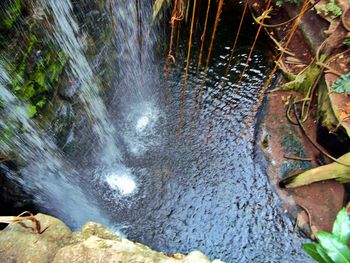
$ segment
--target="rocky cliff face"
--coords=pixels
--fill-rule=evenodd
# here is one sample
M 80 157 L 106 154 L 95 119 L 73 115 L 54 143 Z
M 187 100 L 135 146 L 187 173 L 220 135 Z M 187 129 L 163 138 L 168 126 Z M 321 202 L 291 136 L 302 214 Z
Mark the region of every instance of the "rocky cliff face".
M 146 246 L 118 236 L 103 226 L 93 222 L 86 223 L 79 232 L 73 232 L 61 221 L 53 217 L 39 213 L 36 217 L 40 222 L 42 234 L 33 233 L 30 229 L 18 224 L 11 224 L 7 228 L 0 232 L 0 262 L 4 263 L 11 262 L 27 262 L 38 263 L 51 262 L 58 263 L 62 262 L 79 263 L 108 262 L 142 262 L 153 263 L 151 262 L 188 263 L 203 263 L 212 262 L 204 255 L 198 251 L 194 251 L 187 255 L 178 254 L 168 255 L 155 251 Z M 31 226 L 32 222 L 22 221 L 27 226 Z M 213 263 L 220 263 L 220 260 L 214 260 Z

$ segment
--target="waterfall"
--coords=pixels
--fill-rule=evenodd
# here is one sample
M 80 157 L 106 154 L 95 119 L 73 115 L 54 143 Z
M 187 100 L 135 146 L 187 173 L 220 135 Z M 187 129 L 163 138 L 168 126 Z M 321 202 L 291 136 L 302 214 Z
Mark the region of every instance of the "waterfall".
M 118 136 L 122 138 L 127 145 L 138 152 L 140 143 L 134 135 L 116 133 L 115 127 L 119 127 L 119 119 L 111 120 L 105 104 L 100 95 L 101 89 L 98 84 L 91 66 L 84 52 L 86 45 L 85 41 L 81 36 L 81 32 L 73 11 L 72 2 L 68 0 L 57 1 L 53 0 L 40 0 L 41 4 L 47 12 L 46 19 L 52 18 L 53 22 L 49 23 L 51 39 L 69 56 L 69 75 L 80 84 L 79 97 L 84 105 L 86 113 L 93 122 L 93 130 L 99 139 L 101 150 L 98 157 L 101 161 L 100 168 L 96 168 L 94 184 L 106 182 L 113 188 L 122 193 L 129 193 L 136 189 L 135 181 L 130 170 L 125 165 L 117 143 Z M 153 48 L 156 38 L 151 25 L 152 21 L 150 16 L 152 5 L 151 1 L 112 1 L 107 3 L 110 10 L 109 19 L 116 27 L 114 34 L 114 42 L 117 53 L 117 60 L 114 71 L 119 73 L 113 90 L 107 91 L 112 98 L 111 106 L 112 116 L 116 116 L 113 108 L 118 109 L 115 98 L 125 96 L 121 104 L 127 111 L 130 107 L 142 109 L 140 118 L 145 118 L 144 113 L 149 114 L 156 111 L 154 90 L 158 83 L 157 68 L 153 60 Z
M 113 90 L 112 111 L 113 116 L 119 115 L 122 119 L 123 127 L 116 123 L 122 131 L 120 135 L 127 147 L 128 152 L 136 156 L 142 155 L 150 145 L 161 142 L 162 138 L 157 137 L 157 140 L 151 140 L 148 135 L 153 134 L 152 127 L 158 121 L 162 111 L 163 103 L 159 88 L 162 84 L 161 79 L 163 72 L 159 72 L 159 60 L 156 56 L 155 52 L 158 39 L 157 21 L 153 21 L 152 14 L 152 7 L 153 1 L 143 1 L 139 0 L 131 1 L 121 0 L 123 1 L 111 1 L 111 17 L 115 26 L 114 35 L 114 44 L 117 54 L 116 67 L 118 71 L 118 76 Z
M 68 58 L 68 63 L 65 67 L 68 77 L 80 86 L 77 90 L 79 101 L 83 106 L 83 114 L 87 116 L 92 124 L 92 131 L 98 139 L 98 150 L 91 153 L 82 152 L 80 156 L 73 156 L 69 161 L 55 143 L 55 138 L 41 127 L 26 114 L 26 105 L 7 89 L 10 80 L 6 74 L 5 67 L 1 65 L 0 95 L 4 108 L 0 125 L 3 130 L 10 130 L 22 126 L 21 132 L 16 130 L 14 136 L 1 149 L 6 152 L 15 151 L 24 163 L 19 176 L 7 169 L 7 174 L 23 186 L 26 191 L 34 196 L 36 202 L 39 206 L 62 219 L 73 227 L 78 226 L 90 219 L 110 225 L 99 210 L 96 203 L 102 200 L 93 195 L 99 194 L 104 195 L 103 191 L 113 192 L 104 201 L 118 202 L 122 196 L 134 194 L 138 188 L 137 182 L 132 170 L 125 165 L 117 141 L 118 135 L 134 154 L 144 149 L 147 139 L 145 135 L 150 122 L 155 121 L 157 112 L 155 104 L 157 98 L 153 92 L 158 84 L 158 69 L 153 60 L 153 49 L 156 38 L 152 29 L 151 10 L 152 5 L 150 1 L 116 1 L 106 2 L 109 6 L 108 19 L 118 26 L 113 35 L 113 42 L 118 55 L 116 64 L 112 65 L 118 75 L 112 90 L 105 91 L 112 97 L 109 113 L 102 96 L 101 86 L 87 55 L 87 43 L 72 4 L 71 0 L 39 0 L 33 8 L 45 33 L 53 44 L 65 53 Z M 123 112 L 132 111 L 131 127 L 120 125 L 118 119 L 111 120 L 110 115 L 116 116 L 114 110 L 122 100 Z M 93 158 L 100 160 L 87 167 L 81 167 L 80 162 L 89 163 Z M 91 137 L 88 129 L 78 135 Z M 87 141 L 93 149 L 96 145 L 96 141 Z M 80 149 L 79 139 L 73 146 Z M 128 129 L 117 133 L 116 128 Z
M 70 0 L 41 0 L 40 3 L 48 13 L 47 18 L 53 17 L 53 26 L 52 39 L 65 53 L 69 58 L 69 73 L 74 80 L 79 83 L 80 87 L 79 97 L 84 104 L 86 113 L 93 122 L 93 129 L 99 140 L 102 148 L 101 159 L 105 165 L 111 168 L 121 162 L 121 155 L 115 141 L 116 135 L 115 130 L 109 119 L 106 107 L 100 95 L 100 90 L 93 72 L 84 52 L 84 47 L 86 44 L 80 35 L 79 28 L 72 10 L 72 4 Z
M 16 96 L 9 91 L 6 87 L 9 83 L 9 79 L 4 66 L 0 63 L 0 98 L 1 104 L 0 117 L 0 130 L 5 131 L 11 131 L 12 134 L 7 143 L 2 142 L 1 147 L 1 153 L 6 154 L 12 151 L 16 152 L 20 161 L 26 163 L 21 167 L 19 175 L 7 170 L 7 175 L 22 185 L 27 192 L 32 193 L 37 204 L 51 213 L 59 217 L 73 227 L 79 227 L 88 220 L 93 220 L 103 223 L 108 224 L 108 220 L 99 210 L 95 203 L 84 192 L 79 186 L 76 179 L 78 174 L 73 167 L 63 156 L 48 134 L 39 127 L 28 115 L 26 109 L 26 105 L 19 101 Z
M 157 38 L 155 27 L 152 20 L 152 1 L 143 1 L 139 0 L 133 1 L 113 1 L 112 6 L 112 18 L 116 27 L 114 34 L 115 40 L 115 45 L 118 54 L 117 65 L 119 73 L 118 85 L 120 90 L 124 90 L 125 95 L 132 96 L 133 101 L 139 102 L 143 102 L 147 99 L 154 97 L 155 87 L 155 83 L 159 83 L 159 75 L 157 64 L 154 60 L 154 49 Z M 115 96 L 120 96 L 120 93 L 115 93 Z

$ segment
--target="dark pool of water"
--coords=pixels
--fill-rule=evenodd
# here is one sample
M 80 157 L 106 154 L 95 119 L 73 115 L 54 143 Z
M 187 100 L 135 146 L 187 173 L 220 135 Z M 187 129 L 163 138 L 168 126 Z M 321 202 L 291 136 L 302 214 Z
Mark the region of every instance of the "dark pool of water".
M 121 224 L 120 228 L 130 239 L 144 243 L 155 249 L 169 253 L 179 252 L 186 253 L 193 249 L 199 249 L 212 258 L 219 258 L 228 262 L 309 262 L 308 258 L 302 251 L 302 243 L 306 241 L 294 232 L 294 222 L 288 218 L 280 208 L 280 200 L 273 190 L 257 156 L 254 139 L 254 131 L 259 128 L 253 122 L 245 138 L 240 136 L 245 122 L 251 111 L 268 72 L 264 55 L 263 43 L 259 45 L 250 62 L 250 67 L 245 74 L 237 93 L 235 84 L 248 54 L 251 41 L 249 34 L 244 33 L 226 83 L 221 89 L 219 86 L 230 51 L 233 35 L 226 30 L 222 30 L 218 37 L 203 91 L 203 102 L 192 127 L 191 116 L 195 106 L 193 98 L 197 96 L 201 78 L 195 87 L 196 74 L 195 59 L 191 60 L 185 104 L 184 126 L 181 141 L 178 136 L 179 118 L 181 106 L 181 91 L 183 84 L 184 46 L 179 47 L 177 57 L 178 65 L 173 67 L 169 80 L 169 96 L 166 105 L 164 101 L 164 85 L 155 88 L 153 94 L 144 99 L 132 100 L 128 93 L 119 97 L 117 104 L 119 131 L 123 136 L 125 163 L 130 170 L 129 178 L 135 182 L 136 188 L 131 194 L 105 190 L 101 191 L 105 206 L 114 221 Z M 193 52 L 198 52 L 198 42 L 195 47 Z M 158 71 L 162 74 L 162 64 Z M 190 138 L 188 145 L 185 138 Z
M 271 187 L 255 145 L 254 134 L 258 128 L 255 118 L 246 135 L 242 137 L 241 133 L 269 71 L 264 55 L 265 43 L 261 41 L 255 51 L 239 88 L 235 84 L 244 65 L 255 33 L 254 28 L 245 27 L 227 80 L 221 85 L 234 36 L 229 24 L 221 23 L 215 43 L 208 73 L 203 88 L 203 95 L 197 116 L 194 111 L 203 74 L 203 68 L 196 82 L 196 59 L 199 47 L 199 35 L 195 40 L 189 71 L 188 85 L 184 102 L 184 112 L 180 140 L 179 127 L 186 47 L 182 40 L 176 51 L 176 65 L 172 65 L 169 81 L 169 97 L 164 101 L 164 55 L 150 54 L 153 49 L 152 35 L 162 31 L 142 30 L 151 36 L 145 36 L 141 62 L 146 64 L 138 65 L 139 58 L 136 22 L 131 19 L 135 12 L 133 2 L 121 1 L 119 5 L 106 12 L 105 18 L 112 14 L 118 26 L 114 45 L 118 51 L 117 58 L 109 60 L 101 40 L 101 51 L 96 48 L 101 57 L 106 56 L 110 66 L 115 70 L 114 91 L 106 91 L 106 97 L 100 96 L 101 91 L 79 93 L 79 98 L 86 102 L 84 106 L 74 108 L 69 101 L 62 101 L 51 131 L 56 137 L 52 144 L 57 143 L 62 148 L 54 147 L 46 153 L 47 144 L 36 127 L 38 142 L 28 146 L 27 154 L 29 167 L 22 183 L 35 197 L 40 209 L 79 226 L 86 219 L 92 219 L 116 227 L 130 239 L 167 253 L 187 253 L 194 249 L 199 249 L 213 259 L 219 258 L 228 262 L 310 262 L 308 258 L 302 251 L 302 243 L 307 241 L 294 232 L 294 223 L 281 209 L 281 202 Z M 50 5 L 58 26 L 53 37 L 60 46 L 72 51 L 70 77 L 84 88 L 90 85 L 97 88 L 98 63 L 99 57 L 93 59 L 95 64 L 86 59 L 83 46 L 74 41 L 79 32 L 68 27 L 75 19 L 64 21 L 74 15 L 69 10 L 69 2 L 39 1 Z M 148 0 L 144 10 L 145 16 L 151 13 L 152 2 Z M 64 130 L 64 139 L 60 139 L 55 132 L 57 127 Z M 95 24 L 93 18 L 88 25 L 83 25 L 82 29 Z M 30 151 L 35 145 L 36 155 L 32 155 Z M 208 42 L 204 54 L 203 64 L 207 53 Z M 59 14 L 66 9 L 65 17 Z M 67 116 L 72 116 L 72 121 L 68 122 Z M 101 97 L 108 101 L 105 106 Z M 108 142 L 116 143 L 109 148 Z

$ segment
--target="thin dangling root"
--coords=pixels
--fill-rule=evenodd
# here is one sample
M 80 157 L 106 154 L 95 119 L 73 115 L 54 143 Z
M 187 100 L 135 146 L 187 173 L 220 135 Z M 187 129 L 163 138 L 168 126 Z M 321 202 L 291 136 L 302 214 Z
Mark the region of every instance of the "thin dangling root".
M 26 211 L 17 216 L 0 216 L 0 223 L 15 224 L 17 223 L 18 224 L 27 229 L 30 229 L 32 232 L 40 234 L 47 229 L 42 230 L 41 227 L 41 225 L 38 219 L 34 216 L 30 212 Z M 35 226 L 36 227 L 32 227 L 25 224 L 24 221 L 28 221 L 28 220 L 32 221 Z M 28 216 L 23 216 L 26 215 Z
M 263 99 L 266 92 L 272 80 L 274 75 L 278 68 L 278 64 L 281 60 L 284 54 L 283 50 L 282 50 L 280 55 L 277 60 L 277 62 L 274 67 L 272 71 L 270 73 L 268 79 L 265 84 L 260 94 L 259 95 L 254 107 L 253 108 L 249 116 L 241 133 L 241 134 L 240 138 L 242 138 L 245 134 L 249 128 L 255 114 L 260 104 Z M 301 10 L 292 27 L 289 33 L 289 35 L 284 47 L 284 50 L 287 49 L 295 33 L 302 18 L 308 9 L 308 6 L 310 2 L 310 0 L 306 0 L 303 5 Z
M 194 0 L 193 7 L 191 22 L 190 32 L 188 44 L 188 49 L 186 61 L 185 75 L 184 80 L 182 91 L 181 100 L 180 122 L 179 124 L 178 139 L 180 140 L 182 135 L 183 117 L 185 105 L 185 98 L 187 86 L 188 76 L 188 72 L 190 60 L 190 58 L 192 43 L 193 27 L 195 18 L 196 6 L 196 4 L 197 0 Z
M 165 84 L 165 103 L 167 103 L 168 93 L 168 81 L 170 73 L 171 63 L 172 60 L 175 64 L 175 59 L 174 57 L 172 48 L 173 48 L 174 35 L 176 23 L 177 21 L 181 21 L 183 19 L 183 15 L 181 12 L 181 1 L 177 0 L 174 1 L 174 6 L 170 23 L 171 25 L 171 31 L 169 45 L 169 49 L 165 65 L 165 73 L 166 77 Z
M 202 35 L 201 36 L 201 46 L 198 58 L 196 74 L 194 85 L 194 90 L 192 98 L 192 101 L 195 101 L 195 91 L 196 89 L 199 76 L 200 69 L 201 67 L 202 57 L 204 46 L 206 31 L 209 14 L 211 0 L 208 0 L 207 8 L 206 13 L 205 21 Z M 188 144 L 190 139 L 191 133 L 194 126 L 194 121 L 193 114 L 190 112 L 189 120 L 190 124 L 190 128 L 186 138 L 186 143 Z
M 195 119 L 197 119 L 199 114 L 199 107 L 201 103 L 202 98 L 202 94 L 206 78 L 209 68 L 209 64 L 214 41 L 218 24 L 222 10 L 223 0 L 219 0 L 214 25 L 210 43 L 204 71 L 204 76 L 203 76 L 197 99 L 197 101 L 195 105 L 194 111 L 191 122 L 191 125 L 190 132 L 194 123 Z

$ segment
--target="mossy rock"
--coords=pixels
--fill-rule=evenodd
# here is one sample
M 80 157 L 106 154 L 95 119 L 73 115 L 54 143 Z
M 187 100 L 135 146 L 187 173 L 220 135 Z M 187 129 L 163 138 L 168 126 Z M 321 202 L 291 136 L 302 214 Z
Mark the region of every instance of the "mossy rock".
M 11 29 L 18 18 L 20 17 L 21 13 L 21 0 L 2 0 L 0 3 L 0 18 L 1 16 L 0 23 L 0 32 L 3 31 L 7 31 Z
M 286 83 L 281 86 L 281 90 L 293 90 L 301 93 L 306 96 L 307 95 L 309 90 L 313 85 L 321 72 L 321 71 L 320 67 L 316 65 L 316 62 L 313 62 L 303 70 L 303 71 L 296 75 L 292 75 L 291 73 L 287 72 L 283 72 L 285 77 L 290 81 Z
M 327 87 L 325 82 L 323 78 L 322 80 L 319 84 L 318 91 L 318 110 L 319 120 L 322 126 L 327 128 L 329 131 L 334 130 L 338 123 L 338 121 L 334 113 L 328 93 Z

